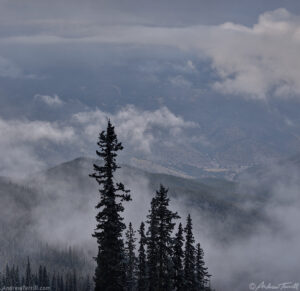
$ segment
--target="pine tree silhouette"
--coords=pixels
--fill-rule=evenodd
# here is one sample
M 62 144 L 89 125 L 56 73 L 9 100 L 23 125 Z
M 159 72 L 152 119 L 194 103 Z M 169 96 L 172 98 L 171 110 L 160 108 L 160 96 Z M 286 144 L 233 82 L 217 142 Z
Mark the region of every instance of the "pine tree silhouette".
M 184 290 L 184 281 L 183 262 L 184 256 L 183 247 L 184 243 L 183 232 L 182 224 L 180 222 L 179 224 L 174 243 L 174 253 L 173 257 L 174 271 L 173 269 L 174 275 L 174 290 L 176 291 L 180 291 Z
M 150 213 L 148 216 L 149 229 L 148 250 L 149 282 L 149 287 L 150 291 L 155 290 L 161 291 L 165 290 L 167 291 L 172 289 L 172 264 L 171 259 L 173 250 L 172 248 L 173 240 L 171 236 L 175 225 L 173 221 L 179 217 L 177 213 L 173 212 L 169 209 L 169 205 L 168 190 L 162 184 L 156 193 L 155 197 L 152 199 Z
M 189 214 L 187 218 L 187 224 L 184 231 L 185 231 L 186 235 L 185 241 L 184 262 L 184 281 L 185 289 L 192 291 L 196 290 L 195 271 L 195 249 L 194 242 L 195 242 L 192 230 L 192 220 L 190 214 Z
M 200 245 L 200 243 L 199 242 L 196 246 L 196 257 L 195 272 L 196 278 L 197 290 L 208 290 L 207 286 L 208 286 L 210 276 L 207 270 L 207 267 L 205 267 L 204 257 L 204 253 Z
M 27 259 L 26 271 L 25 278 L 25 286 L 27 287 L 31 287 L 33 284 L 33 279 L 31 271 L 31 267 L 29 259 L 29 256 Z
M 126 274 L 127 286 L 126 290 L 131 291 L 135 290 L 136 280 L 136 271 L 137 259 L 135 253 L 135 247 L 136 249 L 135 243 L 136 239 L 135 236 L 135 232 L 133 229 L 132 224 L 130 221 L 128 229 L 126 233 L 126 245 L 125 249 L 127 262 L 126 263 Z
M 117 152 L 123 149 L 122 145 L 118 140 L 113 126 L 108 120 L 107 130 L 100 133 L 98 144 L 100 151 L 96 151 L 97 155 L 104 161 L 104 166 L 94 165 L 94 173 L 90 176 L 96 179 L 100 187 L 100 200 L 96 207 L 99 211 L 96 217 L 97 225 L 93 236 L 96 237 L 98 245 L 98 253 L 96 259 L 97 265 L 94 278 L 95 284 L 95 291 L 106 291 L 110 290 L 117 291 L 121 291 L 125 290 L 124 281 L 125 276 L 124 263 L 124 244 L 122 238 L 122 233 L 125 228 L 125 224 L 123 223 L 123 219 L 120 214 L 124 209 L 122 202 L 130 200 L 129 190 L 125 190 L 123 183 L 114 183 L 114 173 L 119 167 L 116 163 Z
M 138 261 L 137 280 L 137 290 L 139 291 L 143 291 L 147 289 L 147 270 L 146 253 L 145 249 L 146 243 L 145 228 L 145 224 L 142 222 L 140 226 L 139 233 L 140 236 L 138 254 Z

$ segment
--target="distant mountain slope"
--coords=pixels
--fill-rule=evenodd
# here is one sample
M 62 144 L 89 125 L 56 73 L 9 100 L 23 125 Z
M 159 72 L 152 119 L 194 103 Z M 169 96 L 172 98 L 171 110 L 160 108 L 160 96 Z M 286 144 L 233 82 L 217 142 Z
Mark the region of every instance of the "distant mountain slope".
M 2 214 L 0 218 L 1 258 L 5 261 L 21 253 L 25 254 L 38 252 L 39 244 L 47 242 L 51 245 L 69 245 L 94 247 L 91 239 L 94 223 L 94 206 L 97 199 L 97 186 L 94 180 L 88 177 L 92 170 L 92 164 L 98 161 L 88 158 L 77 158 L 77 159 L 61 164 L 36 175 L 21 183 L 13 181 L 7 178 L 0 178 L 0 195 Z M 239 194 L 235 183 L 219 179 L 206 179 L 198 180 L 157 173 L 151 173 L 131 166 L 123 165 L 116 178 L 133 188 L 133 199 L 143 199 L 142 195 L 147 196 L 146 202 L 150 199 L 149 195 L 155 191 L 161 183 L 168 187 L 172 201 L 205 219 L 203 223 L 211 224 L 211 234 L 221 241 L 237 238 L 251 231 L 257 222 L 264 218 L 259 213 L 259 209 L 248 211 L 243 208 L 246 199 Z M 150 205 L 139 205 L 148 210 Z M 11 243 L 15 243 L 15 248 L 11 249 Z

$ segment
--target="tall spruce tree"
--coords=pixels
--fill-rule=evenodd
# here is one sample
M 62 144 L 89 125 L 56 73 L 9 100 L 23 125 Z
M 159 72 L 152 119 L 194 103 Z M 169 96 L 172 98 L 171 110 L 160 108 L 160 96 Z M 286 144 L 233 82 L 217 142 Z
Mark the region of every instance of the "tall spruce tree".
M 136 249 L 135 243 L 136 239 L 135 236 L 135 232 L 133 229 L 132 224 L 130 221 L 126 235 L 126 243 L 125 250 L 127 262 L 126 263 L 126 277 L 127 285 L 126 290 L 131 291 L 135 290 L 136 282 L 136 266 L 137 260 L 136 262 L 135 247 Z
M 11 272 L 9 267 L 7 263 L 6 265 L 5 278 L 4 282 L 5 281 L 4 285 L 7 287 L 12 286 L 11 283 Z
M 96 217 L 97 225 L 93 236 L 96 237 L 98 245 L 98 253 L 96 259 L 97 264 L 94 277 L 95 285 L 95 291 L 121 291 L 125 290 L 124 281 L 125 276 L 124 263 L 124 244 L 122 238 L 122 233 L 125 228 L 125 224 L 123 223 L 123 219 L 120 214 L 124 209 L 122 202 L 130 200 L 129 190 L 125 190 L 123 183 L 114 183 L 114 173 L 119 167 L 116 162 L 117 152 L 123 149 L 122 145 L 118 140 L 113 126 L 108 120 L 107 130 L 100 133 L 98 144 L 100 151 L 96 151 L 98 157 L 104 160 L 104 166 L 94 165 L 94 173 L 90 176 L 96 179 L 100 187 L 100 200 L 96 207 L 99 211 Z
M 176 291 L 180 291 L 184 290 L 184 279 L 183 264 L 184 254 L 183 247 L 184 243 L 183 232 L 182 224 L 180 223 L 179 222 L 178 231 L 175 238 L 174 245 L 173 265 L 174 265 L 173 269 L 174 277 L 174 290 Z
M 195 272 L 196 280 L 197 290 L 203 291 L 205 290 L 209 290 L 208 285 L 210 277 L 210 276 L 205 265 L 204 258 L 204 254 L 203 250 L 200 245 L 200 243 L 199 242 L 196 246 L 196 255 Z
M 15 277 L 16 275 L 15 280 L 15 285 L 16 287 L 20 287 L 20 281 L 19 272 L 19 268 L 17 265 L 16 270 Z
M 137 289 L 138 291 L 142 291 L 147 290 L 147 270 L 146 253 L 145 249 L 146 243 L 145 228 L 145 224 L 142 222 L 140 226 L 139 232 L 140 238 L 139 242 L 138 257 L 137 276 Z
M 192 220 L 190 214 L 189 214 L 187 218 L 187 224 L 184 230 L 186 235 L 185 241 L 184 262 L 184 285 L 186 290 L 192 291 L 196 290 L 195 271 L 195 249 L 194 242 L 195 242 L 192 229 Z
M 31 287 L 33 284 L 33 277 L 31 271 L 31 267 L 29 259 L 29 256 L 27 259 L 27 262 L 25 274 L 25 286 L 27 287 Z
M 169 208 L 168 190 L 161 184 L 159 191 L 156 191 L 156 195 L 153 199 L 151 205 L 152 205 L 149 216 L 148 216 L 150 224 L 149 231 L 150 233 L 148 248 L 150 248 L 151 254 L 149 251 L 149 271 L 151 266 L 156 274 L 156 278 L 157 282 L 150 282 L 150 288 L 156 287 L 150 290 L 165 291 L 172 290 L 172 263 L 171 259 L 173 251 L 173 241 L 172 234 L 175 224 L 174 220 L 180 217 L 176 212 L 172 212 Z M 154 226 L 150 223 L 154 221 Z M 153 278 L 149 279 L 153 281 Z
M 149 291 L 155 291 L 157 290 L 158 278 L 158 248 L 157 244 L 158 230 L 159 222 L 157 213 L 158 205 L 158 198 L 157 200 L 156 197 L 152 199 L 151 203 L 151 207 L 149 213 L 147 222 L 149 226 L 147 233 L 147 254 L 148 276 L 148 287 Z

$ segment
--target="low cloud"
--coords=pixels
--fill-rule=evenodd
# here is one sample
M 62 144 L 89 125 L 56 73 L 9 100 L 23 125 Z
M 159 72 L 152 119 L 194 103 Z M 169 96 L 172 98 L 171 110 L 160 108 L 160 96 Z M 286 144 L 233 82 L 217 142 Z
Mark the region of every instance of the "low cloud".
M 124 140 L 128 146 L 132 147 L 136 150 L 147 154 L 151 153 L 152 146 L 157 142 L 162 139 L 166 140 L 173 139 L 179 136 L 185 128 L 192 128 L 197 126 L 197 123 L 186 121 L 181 117 L 174 114 L 167 108 L 163 107 L 154 111 L 142 111 L 133 106 L 127 106 L 114 114 L 107 113 L 97 109 L 92 111 L 82 112 L 73 115 L 74 122 L 81 127 L 83 132 L 90 141 L 94 142 L 99 130 L 105 128 L 107 122 L 107 118 L 110 118 L 115 126 L 120 140 Z
M 11 78 L 18 78 L 23 77 L 23 73 L 21 69 L 15 64 L 11 61 L 7 59 L 0 56 L 0 77 Z
M 132 106 L 126 106 L 114 114 L 102 111 L 99 109 L 75 113 L 67 120 L 59 122 L 55 122 L 20 120 L 10 120 L 0 119 L 0 132 L 1 136 L 0 147 L 0 153 L 3 158 L 0 170 L 0 175 L 24 176 L 29 173 L 36 171 L 47 165 L 81 155 L 94 155 L 95 145 L 100 131 L 106 128 L 107 122 L 107 118 L 110 118 L 115 126 L 119 138 L 126 146 L 126 153 L 140 153 L 144 155 L 153 155 L 152 150 L 161 142 L 176 143 L 184 133 L 184 130 L 197 127 L 196 123 L 187 121 L 171 112 L 168 108 L 164 107 L 153 111 L 144 111 Z M 47 96 L 37 97 L 52 102 L 52 97 Z
M 58 106 L 62 106 L 64 102 L 61 100 L 59 96 L 55 94 L 56 95 L 51 96 L 47 95 L 43 95 L 37 94 L 34 96 L 35 100 L 36 100 L 40 101 L 52 107 Z
M 74 137 L 74 131 L 71 127 L 59 125 L 57 123 L 53 123 L 42 121 L 16 120 L 7 120 L 0 118 L 0 135 L 1 133 L 0 148 L 1 160 L 0 175 L 10 175 L 18 177 L 23 177 L 30 173 L 37 171 L 47 164 L 46 161 L 47 151 L 56 145 L 62 145 L 71 141 Z

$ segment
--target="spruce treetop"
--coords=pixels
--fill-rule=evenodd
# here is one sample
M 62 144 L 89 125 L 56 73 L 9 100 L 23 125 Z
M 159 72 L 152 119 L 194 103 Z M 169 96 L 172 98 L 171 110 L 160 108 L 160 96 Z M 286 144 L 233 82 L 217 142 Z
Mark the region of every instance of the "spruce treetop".
M 122 238 L 122 232 L 126 227 L 123 222 L 123 218 L 120 214 L 124 211 L 123 201 L 127 201 L 131 200 L 130 191 L 125 189 L 122 183 L 115 182 L 114 173 L 119 167 L 116 162 L 117 152 L 123 149 L 121 142 L 119 142 L 113 126 L 108 119 L 107 130 L 101 132 L 99 136 L 98 144 L 100 150 L 96 151 L 97 155 L 104 161 L 103 165 L 94 164 L 94 173 L 89 175 L 97 181 L 100 187 L 99 191 L 100 195 L 100 199 L 96 206 L 99 211 L 96 216 L 97 225 L 93 236 L 97 238 L 98 248 L 98 254 L 96 258 L 97 265 L 94 278 L 95 284 L 95 291 L 106 290 L 123 291 L 126 287 L 126 277 L 124 265 L 125 256 L 123 239 Z

